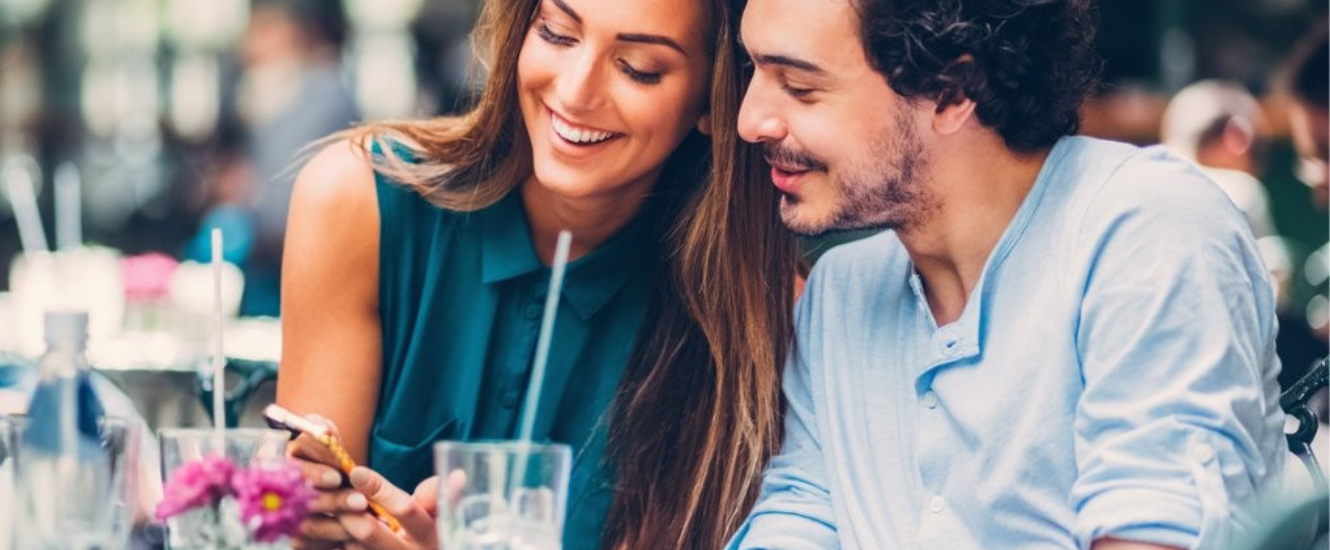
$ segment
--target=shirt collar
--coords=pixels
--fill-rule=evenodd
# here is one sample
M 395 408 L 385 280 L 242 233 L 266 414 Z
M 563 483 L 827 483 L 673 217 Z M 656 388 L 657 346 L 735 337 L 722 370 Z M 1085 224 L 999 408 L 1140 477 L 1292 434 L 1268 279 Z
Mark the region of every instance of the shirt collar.
M 1063 138 L 1054 145 L 1039 172 L 1033 185 L 989 256 L 977 284 L 958 319 L 944 326 L 937 326 L 929 308 L 920 278 L 911 261 L 909 284 L 919 306 L 934 329 L 931 343 L 934 360 L 929 363 L 924 372 L 945 363 L 971 358 L 982 353 L 984 328 L 988 320 L 985 315 L 985 309 L 990 298 L 993 273 L 998 270 L 1012 250 L 1019 242 L 1039 208 L 1055 171 L 1062 160 L 1068 147 L 1068 138 Z
M 508 280 L 538 271 L 543 267 L 537 256 L 532 243 L 525 213 L 521 206 L 520 192 L 514 190 L 493 205 L 476 213 L 480 221 L 482 281 L 487 284 Z
M 596 314 L 645 264 L 657 248 L 651 236 L 651 216 L 645 215 L 652 205 L 648 200 L 633 220 L 607 241 L 587 255 L 569 263 L 563 285 L 562 297 L 583 320 L 588 319 Z M 492 206 L 479 212 L 482 241 L 482 281 L 487 285 L 541 272 L 545 273 L 536 284 L 547 285 L 549 269 L 540 262 L 530 238 L 530 230 L 519 192 L 513 191 Z M 543 296 L 545 291 L 541 289 L 538 294 Z

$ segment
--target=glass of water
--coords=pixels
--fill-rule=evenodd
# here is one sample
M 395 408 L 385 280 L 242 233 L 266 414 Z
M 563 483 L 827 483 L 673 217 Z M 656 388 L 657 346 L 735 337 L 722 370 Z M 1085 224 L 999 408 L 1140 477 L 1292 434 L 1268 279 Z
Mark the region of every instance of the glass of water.
M 187 463 L 214 456 L 224 456 L 241 468 L 259 464 L 279 462 L 284 459 L 289 434 L 283 431 L 263 429 L 225 429 L 224 448 L 219 448 L 215 430 L 204 428 L 191 429 L 164 429 L 159 432 L 162 456 L 162 476 L 165 483 L 178 468 Z M 189 511 L 167 520 L 167 534 L 166 547 L 171 550 L 198 550 L 237 547 L 252 549 L 275 549 L 290 548 L 285 542 L 269 544 L 246 543 L 242 540 L 228 540 L 224 533 L 243 532 L 243 527 L 229 524 L 239 522 L 239 509 L 228 509 L 217 510 L 201 508 Z
M 62 460 L 22 453 L 22 444 L 29 420 L 23 416 L 0 418 L 0 500 L 7 501 L 0 504 L 0 548 L 44 550 L 115 550 L 127 547 L 137 504 L 142 430 L 140 424 L 119 418 L 107 417 L 99 419 L 99 444 L 97 449 L 88 449 L 91 455 L 75 460 Z
M 18 497 L 17 489 L 15 483 L 15 459 L 17 440 L 16 428 L 8 416 L 0 415 L 0 550 L 9 550 L 13 548 L 14 541 L 13 524 L 13 517 L 16 512 L 14 505 Z
M 521 441 L 465 442 L 446 441 L 435 444 L 436 471 L 441 482 L 438 513 L 438 532 L 442 548 L 452 550 L 560 550 L 567 502 L 571 463 L 571 447 L 563 444 L 539 444 Z

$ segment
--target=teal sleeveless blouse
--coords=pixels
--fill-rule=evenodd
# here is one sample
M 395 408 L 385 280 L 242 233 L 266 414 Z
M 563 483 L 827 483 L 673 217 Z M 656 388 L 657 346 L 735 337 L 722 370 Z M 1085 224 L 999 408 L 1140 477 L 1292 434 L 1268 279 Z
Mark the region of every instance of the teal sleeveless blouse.
M 380 226 L 379 308 L 382 324 L 382 382 L 369 442 L 369 465 L 406 491 L 434 473 L 432 444 L 441 440 L 515 439 L 535 350 L 550 274 L 535 254 L 520 194 L 517 190 L 487 209 L 468 213 L 445 210 L 428 203 L 416 193 L 380 176 L 376 180 Z M 534 439 L 570 444 L 574 454 L 563 549 L 596 549 L 614 487 L 614 472 L 604 459 L 610 405 L 641 328 L 656 279 L 652 268 L 661 253 L 646 215 L 640 215 L 613 238 L 568 266 L 534 429 Z

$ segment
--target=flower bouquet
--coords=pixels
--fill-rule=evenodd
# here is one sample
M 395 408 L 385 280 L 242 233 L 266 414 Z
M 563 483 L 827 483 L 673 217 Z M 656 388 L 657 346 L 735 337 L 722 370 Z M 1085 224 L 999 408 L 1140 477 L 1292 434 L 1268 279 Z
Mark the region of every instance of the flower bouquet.
M 219 456 L 211 456 L 185 463 L 175 471 L 165 485 L 163 499 L 154 514 L 159 521 L 174 520 L 171 529 L 185 528 L 189 530 L 189 547 L 204 550 L 228 550 L 259 547 L 278 542 L 297 531 L 316 493 L 307 484 L 296 467 L 285 461 L 256 465 L 246 468 L 237 467 L 230 459 Z

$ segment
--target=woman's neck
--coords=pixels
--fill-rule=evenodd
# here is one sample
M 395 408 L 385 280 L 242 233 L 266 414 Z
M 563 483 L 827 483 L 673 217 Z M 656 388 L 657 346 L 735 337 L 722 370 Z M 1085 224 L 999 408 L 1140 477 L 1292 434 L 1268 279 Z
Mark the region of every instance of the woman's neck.
M 531 178 L 520 189 L 535 251 L 543 264 L 552 265 L 558 233 L 565 229 L 571 232 L 573 237 L 569 255 L 570 262 L 589 254 L 627 225 L 640 210 L 651 187 L 633 185 L 617 193 L 572 199 L 558 196 Z

